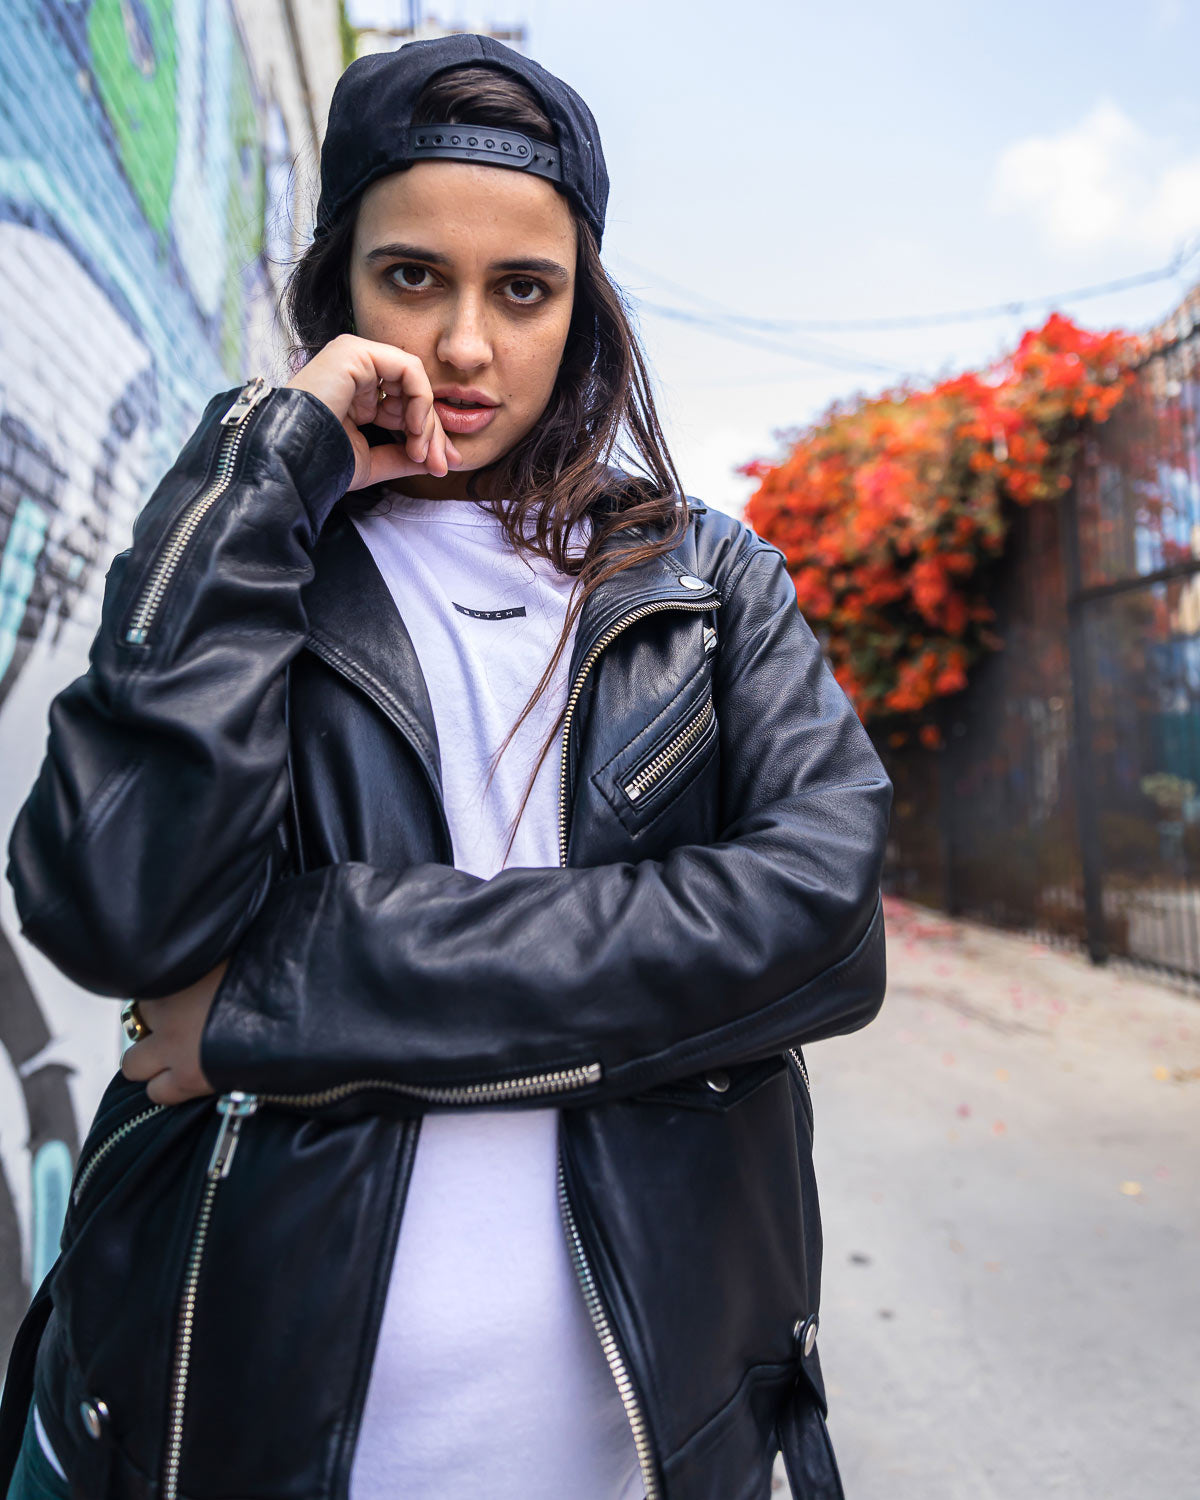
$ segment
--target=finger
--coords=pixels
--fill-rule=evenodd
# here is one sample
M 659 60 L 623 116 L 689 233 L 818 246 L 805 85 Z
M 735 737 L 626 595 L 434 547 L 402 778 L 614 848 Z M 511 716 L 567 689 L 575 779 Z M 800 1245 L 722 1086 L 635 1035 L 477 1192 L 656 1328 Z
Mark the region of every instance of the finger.
M 148 1037 L 128 1047 L 121 1058 L 121 1071 L 128 1080 L 138 1082 L 145 1082 L 154 1077 L 165 1065 L 161 1049 L 155 1042 L 153 1037 Z
M 378 425 L 384 428 L 401 431 L 405 430 L 406 426 L 405 408 L 403 402 L 393 395 L 389 395 L 388 399 L 380 401 L 374 421 Z
M 443 477 L 448 471 L 449 466 L 446 457 L 446 435 L 440 422 L 436 422 L 426 459 L 426 466 L 430 473 L 438 477 Z
M 184 1102 L 188 1096 L 180 1090 L 174 1071 L 168 1068 L 161 1071 L 147 1084 L 146 1091 L 148 1097 L 154 1104 L 172 1105 Z
M 137 1005 L 138 1012 L 146 1025 L 152 1032 L 162 1029 L 165 1024 L 169 1009 L 168 1000 L 161 999 L 157 1000 L 138 1000 Z
M 437 426 L 437 419 L 435 413 L 431 407 L 419 435 L 409 440 L 408 447 L 409 456 L 415 461 L 424 465 L 428 462 L 430 445 L 433 440 Z
M 394 389 L 398 399 L 404 402 L 406 428 L 411 433 L 421 434 L 433 405 L 433 391 L 427 374 L 420 358 L 392 345 L 363 340 L 374 364 L 376 386 L 381 379 L 389 394 Z
M 462 466 L 463 460 L 459 451 L 447 435 L 446 442 L 446 451 L 447 461 L 450 468 L 458 468 Z
M 416 475 L 424 475 L 430 472 L 425 463 L 414 461 L 409 455 L 407 449 L 399 444 L 381 444 L 370 449 L 368 460 L 370 468 L 364 486 L 401 479 Z

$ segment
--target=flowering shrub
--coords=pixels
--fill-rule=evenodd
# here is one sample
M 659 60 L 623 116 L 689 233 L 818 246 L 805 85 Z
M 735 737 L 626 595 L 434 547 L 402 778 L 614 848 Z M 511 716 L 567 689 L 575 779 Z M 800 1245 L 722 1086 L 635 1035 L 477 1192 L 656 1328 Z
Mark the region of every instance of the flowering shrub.
M 982 584 L 981 566 L 1002 552 L 1007 529 L 1005 501 L 1024 505 L 1057 497 L 1068 486 L 1079 437 L 1089 423 L 1104 422 L 1134 377 L 1130 367 L 1142 351 L 1140 340 L 1121 331 L 1091 334 L 1057 313 L 1040 328 L 1026 333 L 1013 353 L 982 373 L 968 372 L 926 390 L 903 384 L 873 398 L 833 404 L 817 423 L 792 437 L 790 450 L 780 462 L 751 461 L 739 470 L 761 481 L 745 509 L 748 523 L 785 553 L 803 613 L 822 639 L 835 674 L 865 722 L 874 716 L 919 715 L 937 698 L 964 688 L 972 660 L 1000 644 Z M 917 730 L 924 744 L 939 744 L 937 727 L 927 722 Z

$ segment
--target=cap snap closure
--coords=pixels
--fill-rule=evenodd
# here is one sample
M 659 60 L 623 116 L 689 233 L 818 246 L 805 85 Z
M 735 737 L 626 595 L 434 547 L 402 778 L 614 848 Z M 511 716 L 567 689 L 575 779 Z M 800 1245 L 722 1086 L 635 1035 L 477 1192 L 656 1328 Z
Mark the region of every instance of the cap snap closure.
M 80 1404 L 80 1415 L 85 1429 L 91 1438 L 98 1440 L 102 1437 L 103 1423 L 108 1418 L 108 1409 L 103 1401 L 93 1401 L 84 1399 Z
M 707 586 L 705 581 L 693 575 L 687 574 L 679 576 L 678 582 L 682 586 L 690 590 L 700 590 Z
M 801 1347 L 803 1355 L 807 1357 L 811 1355 L 815 1346 L 819 1321 L 818 1315 L 814 1313 L 805 1320 L 797 1319 L 793 1327 L 793 1338 Z
M 725 1070 L 714 1070 L 706 1075 L 706 1085 L 715 1092 L 724 1093 L 730 1086 L 730 1076 Z

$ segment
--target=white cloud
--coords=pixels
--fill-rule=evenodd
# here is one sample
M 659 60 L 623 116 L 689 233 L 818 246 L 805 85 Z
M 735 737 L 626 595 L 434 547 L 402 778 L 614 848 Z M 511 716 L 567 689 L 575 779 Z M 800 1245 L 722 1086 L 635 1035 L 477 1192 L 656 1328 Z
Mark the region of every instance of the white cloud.
M 1182 155 L 1144 129 L 1114 103 L 1103 100 L 1077 125 L 1055 136 L 1031 136 L 1010 145 L 998 158 L 989 205 L 997 212 L 1024 215 L 1040 230 L 1051 247 L 1064 252 L 1126 250 L 1166 260 L 1184 239 L 1200 230 L 1200 154 Z

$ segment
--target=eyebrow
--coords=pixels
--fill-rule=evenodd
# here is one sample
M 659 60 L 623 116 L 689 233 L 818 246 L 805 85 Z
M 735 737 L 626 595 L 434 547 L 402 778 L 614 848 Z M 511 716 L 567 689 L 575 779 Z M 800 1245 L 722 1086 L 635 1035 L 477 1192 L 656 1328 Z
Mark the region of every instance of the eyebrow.
M 406 259 L 425 262 L 437 266 L 450 266 L 450 256 L 414 245 L 391 242 L 375 247 L 364 255 L 365 261 L 372 262 L 388 259 Z M 551 259 L 538 257 L 519 257 L 507 260 L 492 262 L 488 269 L 495 272 L 536 272 L 562 282 L 569 281 L 569 273 L 566 267 Z

